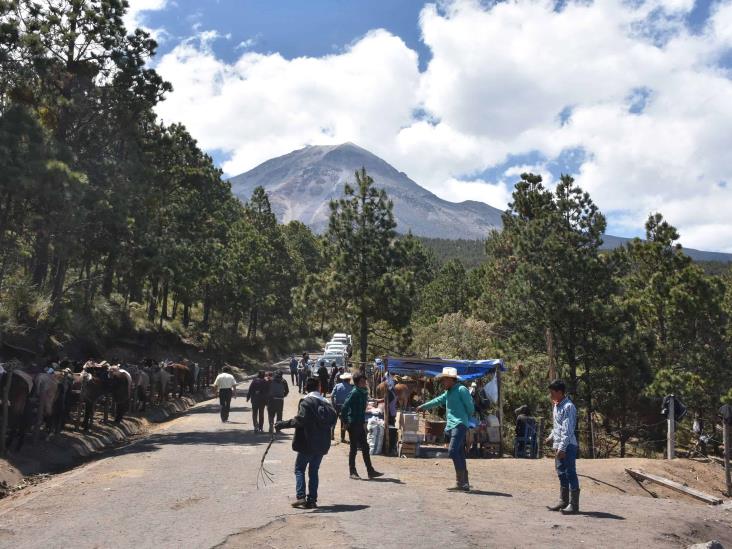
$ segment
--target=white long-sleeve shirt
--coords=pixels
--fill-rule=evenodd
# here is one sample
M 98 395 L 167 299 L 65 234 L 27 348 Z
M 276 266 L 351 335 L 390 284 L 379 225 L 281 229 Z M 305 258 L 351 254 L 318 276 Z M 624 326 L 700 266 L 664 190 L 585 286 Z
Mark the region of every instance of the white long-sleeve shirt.
M 235 388 L 236 384 L 236 380 L 231 374 L 227 373 L 222 373 L 218 375 L 213 384 L 217 389 L 230 389 Z
M 575 406 L 569 398 L 565 396 L 563 400 L 554 406 L 553 411 L 553 429 L 550 436 L 553 442 L 553 449 L 564 452 L 569 445 L 578 445 L 575 433 L 577 418 L 577 410 Z

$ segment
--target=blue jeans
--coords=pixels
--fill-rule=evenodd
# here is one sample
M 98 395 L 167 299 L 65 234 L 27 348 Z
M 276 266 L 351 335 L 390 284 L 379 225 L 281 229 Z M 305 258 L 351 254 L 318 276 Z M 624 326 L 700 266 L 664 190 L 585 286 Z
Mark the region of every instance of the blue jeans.
M 298 453 L 295 463 L 296 495 L 297 499 L 306 499 L 306 492 L 305 471 L 309 466 L 308 473 L 308 484 L 309 492 L 307 495 L 307 501 L 317 502 L 317 495 L 319 480 L 319 468 L 323 458 L 323 454 L 310 454 Z
M 555 467 L 562 487 L 568 487 L 572 490 L 579 490 L 579 483 L 576 471 L 576 460 L 578 451 L 578 447 L 575 445 L 569 445 L 565 451 L 565 457 L 561 459 L 558 457 L 555 458 Z
M 461 424 L 450 430 L 450 438 L 448 455 L 453 461 L 456 472 L 457 471 L 467 470 L 464 447 L 467 433 L 467 427 Z

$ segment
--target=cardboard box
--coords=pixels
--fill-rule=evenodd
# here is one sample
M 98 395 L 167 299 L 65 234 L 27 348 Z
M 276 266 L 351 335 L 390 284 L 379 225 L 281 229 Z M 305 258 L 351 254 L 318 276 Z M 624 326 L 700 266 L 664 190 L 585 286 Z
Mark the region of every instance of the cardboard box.
M 399 426 L 403 431 L 410 432 L 418 432 L 419 428 L 419 417 L 417 413 L 413 413 L 401 412 L 398 418 Z
M 400 441 L 404 443 L 415 443 L 422 442 L 424 436 L 415 432 L 406 432 L 402 431 L 400 435 Z

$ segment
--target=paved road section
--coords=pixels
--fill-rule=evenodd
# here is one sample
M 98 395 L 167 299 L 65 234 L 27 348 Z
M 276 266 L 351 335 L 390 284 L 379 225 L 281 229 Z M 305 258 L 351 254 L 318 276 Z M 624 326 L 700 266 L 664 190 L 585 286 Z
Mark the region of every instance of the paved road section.
M 731 542 L 730 513 L 690 502 L 651 499 L 648 495 L 627 495 L 625 487 L 597 485 L 584 491 L 583 505 L 587 512 L 580 517 L 565 517 L 545 511 L 544 505 L 555 497 L 551 462 L 547 459 L 524 464 L 511 460 L 470 461 L 477 490 L 474 494 L 447 494 L 443 488 L 453 481 L 450 461 L 377 458 L 374 463 L 388 475 L 379 481 L 349 481 L 345 446 L 335 445 L 321 468 L 320 510 L 294 510 L 289 506 L 294 496 L 293 461 L 289 434 L 276 439 L 266 463 L 276 475 L 275 484 L 258 490 L 256 486 L 257 469 L 269 436 L 252 434 L 250 412 L 242 396 L 233 401 L 231 423 L 221 424 L 215 401 L 203 403 L 144 438 L 105 457 L 0 502 L 0 548 L 86 548 L 335 547 L 557 547 L 667 547 L 717 537 Z M 295 390 L 286 401 L 285 417 L 294 414 L 299 396 Z

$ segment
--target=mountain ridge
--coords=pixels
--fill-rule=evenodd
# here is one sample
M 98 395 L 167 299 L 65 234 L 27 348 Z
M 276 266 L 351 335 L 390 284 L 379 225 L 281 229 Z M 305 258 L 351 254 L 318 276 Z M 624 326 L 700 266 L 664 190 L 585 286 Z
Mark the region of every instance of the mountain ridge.
M 411 232 L 424 236 L 440 238 L 482 238 L 492 230 L 501 228 L 501 210 L 477 201 L 454 203 L 441 199 L 380 158 L 363 148 L 350 142 L 345 144 L 324 146 L 312 145 L 266 161 L 249 171 L 231 178 L 232 192 L 242 200 L 247 200 L 256 186 L 262 185 L 269 194 L 273 209 L 281 223 L 297 219 L 320 233 L 327 228 L 330 200 L 342 197 L 343 183 L 354 181 L 354 172 L 363 166 L 375 182 L 376 187 L 384 189 L 394 204 L 394 213 L 399 232 Z
M 336 145 L 311 145 L 265 161 L 252 169 L 229 179 L 234 193 L 240 200 L 247 201 L 256 187 L 261 185 L 268 193 L 273 210 L 280 222 L 301 221 L 317 233 L 327 230 L 330 200 L 342 197 L 344 182 L 354 183 L 354 172 L 362 167 L 373 177 L 376 187 L 384 189 L 394 204 L 394 213 L 398 232 L 404 234 L 410 231 L 417 236 L 436 239 L 455 240 L 484 240 L 492 229 L 501 230 L 503 211 L 479 201 L 469 200 L 457 203 L 444 200 L 422 187 L 403 172 L 369 151 L 351 142 Z M 685 252 L 696 261 L 732 262 L 732 254 L 683 248 Z M 613 249 L 633 239 L 604 234 L 603 249 Z

